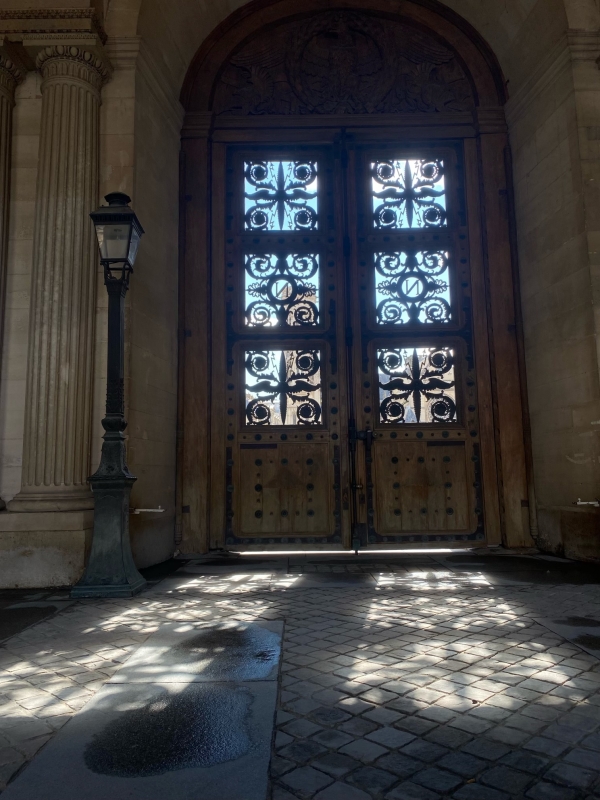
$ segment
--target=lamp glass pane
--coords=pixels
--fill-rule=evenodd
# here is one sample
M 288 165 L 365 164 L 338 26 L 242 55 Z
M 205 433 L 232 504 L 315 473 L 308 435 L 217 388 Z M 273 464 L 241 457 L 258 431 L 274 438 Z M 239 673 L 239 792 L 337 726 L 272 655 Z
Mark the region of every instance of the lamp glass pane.
M 96 226 L 98 241 L 102 259 L 120 259 L 124 260 L 128 258 L 129 248 L 129 242 L 132 229 L 132 224 L 100 224 Z
M 129 252 L 128 259 L 131 266 L 133 266 L 136 258 L 139 245 L 140 241 L 140 236 L 138 232 L 135 227 L 132 227 L 131 235 L 131 239 L 129 247 Z

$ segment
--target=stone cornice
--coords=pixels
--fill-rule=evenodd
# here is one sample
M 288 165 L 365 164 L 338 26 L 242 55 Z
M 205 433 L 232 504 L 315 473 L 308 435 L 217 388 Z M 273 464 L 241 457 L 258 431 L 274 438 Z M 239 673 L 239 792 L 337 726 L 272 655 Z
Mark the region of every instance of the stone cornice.
M 42 74 L 44 81 L 61 78 L 79 80 L 86 82 L 99 92 L 103 84 L 110 78 L 111 72 L 107 63 L 99 58 L 96 54 L 86 49 L 70 45 L 55 45 L 44 48 L 37 56 L 36 65 Z
M 569 30 L 567 34 L 567 40 L 572 61 L 584 60 L 597 61 L 600 55 L 600 32 L 597 31 Z
M 106 34 L 94 9 L 71 9 L 67 8 L 47 9 L 0 9 L 0 33 L 9 37 L 19 35 L 21 39 L 26 40 L 32 38 L 46 37 L 50 35 L 56 36 L 61 34 L 70 36 L 77 35 L 91 35 L 97 37 L 102 44 L 106 41 Z
M 2 92 L 8 97 L 11 102 L 14 102 L 14 92 L 17 86 L 24 78 L 22 72 L 15 66 L 11 60 L 0 54 L 0 92 Z

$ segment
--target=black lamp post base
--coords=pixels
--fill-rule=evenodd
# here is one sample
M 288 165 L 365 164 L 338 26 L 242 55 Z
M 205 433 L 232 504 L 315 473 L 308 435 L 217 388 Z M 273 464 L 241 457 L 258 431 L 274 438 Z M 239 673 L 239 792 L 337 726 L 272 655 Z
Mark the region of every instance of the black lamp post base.
M 138 573 L 138 581 L 132 580 L 129 583 L 108 585 L 109 584 L 86 584 L 81 582 L 72 587 L 70 597 L 74 599 L 89 598 L 122 598 L 131 597 L 142 591 L 147 585 L 147 581 Z
M 129 535 L 129 495 L 135 479 L 123 464 L 119 468 L 120 475 L 106 477 L 102 473 L 110 470 L 111 463 L 118 463 L 117 456 L 124 455 L 124 443 L 121 433 L 107 433 L 104 438 L 102 463 L 99 470 L 90 480 L 95 499 L 94 524 L 92 545 L 86 570 L 80 581 L 71 589 L 70 596 L 75 599 L 82 598 L 116 598 L 131 597 L 139 592 L 148 584 L 136 567 L 132 556 Z M 113 450 L 113 462 L 108 458 Z

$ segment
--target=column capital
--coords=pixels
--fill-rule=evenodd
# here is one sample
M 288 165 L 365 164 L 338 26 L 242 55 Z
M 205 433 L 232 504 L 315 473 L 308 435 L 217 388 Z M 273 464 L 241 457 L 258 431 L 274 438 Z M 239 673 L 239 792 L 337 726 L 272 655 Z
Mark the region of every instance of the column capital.
M 36 60 L 36 66 L 41 71 L 44 82 L 55 79 L 79 80 L 89 84 L 98 92 L 111 76 L 111 70 L 107 62 L 103 60 L 90 50 L 72 45 L 57 44 L 46 47 L 38 53 Z
M 14 104 L 14 93 L 17 85 L 23 81 L 24 77 L 22 73 L 13 63 L 10 59 L 0 54 L 0 93 L 5 95 L 11 104 Z

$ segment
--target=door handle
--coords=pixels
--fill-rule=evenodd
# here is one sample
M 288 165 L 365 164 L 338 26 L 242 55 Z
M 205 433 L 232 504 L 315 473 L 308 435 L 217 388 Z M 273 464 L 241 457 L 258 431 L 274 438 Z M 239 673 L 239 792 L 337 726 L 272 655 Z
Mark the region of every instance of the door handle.
M 377 434 L 369 428 L 365 429 L 367 430 L 357 432 L 357 438 L 361 440 L 365 441 L 366 447 L 369 448 L 371 447 L 373 440 L 377 439 Z

